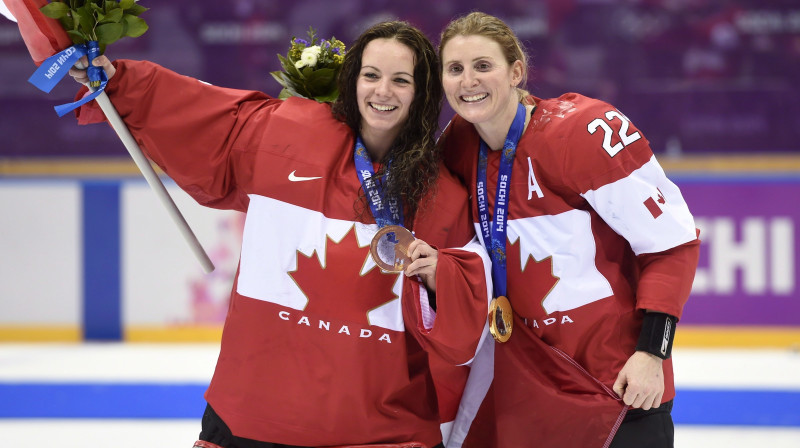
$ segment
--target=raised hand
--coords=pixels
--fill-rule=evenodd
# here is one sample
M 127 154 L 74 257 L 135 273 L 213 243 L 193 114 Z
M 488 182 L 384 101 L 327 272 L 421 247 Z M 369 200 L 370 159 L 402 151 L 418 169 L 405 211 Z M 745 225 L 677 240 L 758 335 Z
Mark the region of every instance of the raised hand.
M 84 56 L 69 70 L 68 74 L 77 82 L 83 84 L 87 84 L 89 81 L 86 68 L 88 67 L 88 60 L 86 56 Z M 100 55 L 93 60 L 93 65 L 101 67 L 105 72 L 108 79 L 112 78 L 116 71 L 116 69 L 105 55 Z

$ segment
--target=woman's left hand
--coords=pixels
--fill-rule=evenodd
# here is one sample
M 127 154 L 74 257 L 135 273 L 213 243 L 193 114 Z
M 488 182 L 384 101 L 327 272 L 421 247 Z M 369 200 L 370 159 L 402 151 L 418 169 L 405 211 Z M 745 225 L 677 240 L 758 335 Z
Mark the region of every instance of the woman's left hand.
M 436 292 L 436 269 L 438 258 L 438 251 L 422 240 L 417 239 L 409 245 L 407 253 L 412 261 L 406 268 L 404 272 L 406 276 L 411 277 L 417 275 L 422 279 L 429 291 Z
M 612 389 L 621 397 L 625 404 L 635 408 L 646 410 L 659 407 L 665 390 L 662 360 L 654 355 L 643 351 L 636 351 L 628 360 L 618 375 Z
M 87 72 L 88 60 L 87 56 L 83 56 L 79 60 L 69 71 L 68 74 L 77 82 L 83 84 L 87 84 L 89 80 Z M 109 59 L 104 55 L 100 55 L 93 59 L 93 65 L 100 67 L 105 71 L 106 75 L 109 80 L 114 76 L 116 69 Z

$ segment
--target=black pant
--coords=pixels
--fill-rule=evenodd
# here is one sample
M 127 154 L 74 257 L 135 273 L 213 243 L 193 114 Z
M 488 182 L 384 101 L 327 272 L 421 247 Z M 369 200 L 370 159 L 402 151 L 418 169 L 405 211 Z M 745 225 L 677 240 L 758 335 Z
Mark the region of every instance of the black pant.
M 309 448 L 292 445 L 287 445 L 267 442 L 263 442 L 234 436 L 229 428 L 224 422 L 208 404 L 202 419 L 202 429 L 198 439 L 213 443 L 225 448 Z M 442 443 L 432 448 L 443 448 Z
M 646 411 L 639 409 L 632 409 L 628 411 L 609 448 L 674 448 L 674 427 L 671 415 L 673 400 L 662 404 L 657 408 L 652 408 Z
M 234 436 L 229 428 L 224 422 L 208 404 L 202 418 L 202 429 L 198 439 L 213 443 L 225 448 L 306 448 L 292 445 L 286 445 L 267 442 L 263 442 Z

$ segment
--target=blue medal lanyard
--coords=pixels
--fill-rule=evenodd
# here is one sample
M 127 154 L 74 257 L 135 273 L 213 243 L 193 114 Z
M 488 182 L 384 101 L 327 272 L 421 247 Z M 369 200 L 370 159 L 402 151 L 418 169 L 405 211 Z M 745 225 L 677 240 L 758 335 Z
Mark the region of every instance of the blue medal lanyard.
M 506 296 L 507 292 L 506 247 L 506 239 L 508 215 L 508 205 L 512 168 L 517 145 L 523 131 L 526 115 L 526 108 L 520 103 L 513 121 L 506 137 L 501 156 L 495 198 L 493 219 L 489 216 L 487 196 L 487 176 L 488 154 L 489 148 L 481 138 L 478 162 L 476 192 L 479 220 L 484 244 L 492 260 L 492 273 L 495 297 Z
M 381 178 L 376 178 L 373 164 L 360 136 L 357 136 L 354 154 L 354 161 L 359 179 L 367 197 L 367 201 L 371 210 L 373 216 L 379 228 L 391 225 L 403 225 L 403 211 L 396 197 L 385 198 L 382 191 L 382 183 L 388 180 L 389 172 L 391 161 L 387 164 L 386 175 Z

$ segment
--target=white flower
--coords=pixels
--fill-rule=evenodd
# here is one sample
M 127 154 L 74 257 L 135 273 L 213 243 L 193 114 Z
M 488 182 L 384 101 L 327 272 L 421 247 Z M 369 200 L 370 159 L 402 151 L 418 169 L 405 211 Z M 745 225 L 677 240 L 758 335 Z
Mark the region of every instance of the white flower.
M 300 57 L 300 60 L 295 63 L 295 68 L 302 68 L 306 66 L 313 67 L 317 62 L 321 52 L 321 49 L 319 45 L 313 45 L 315 46 L 308 47 L 303 50 Z

